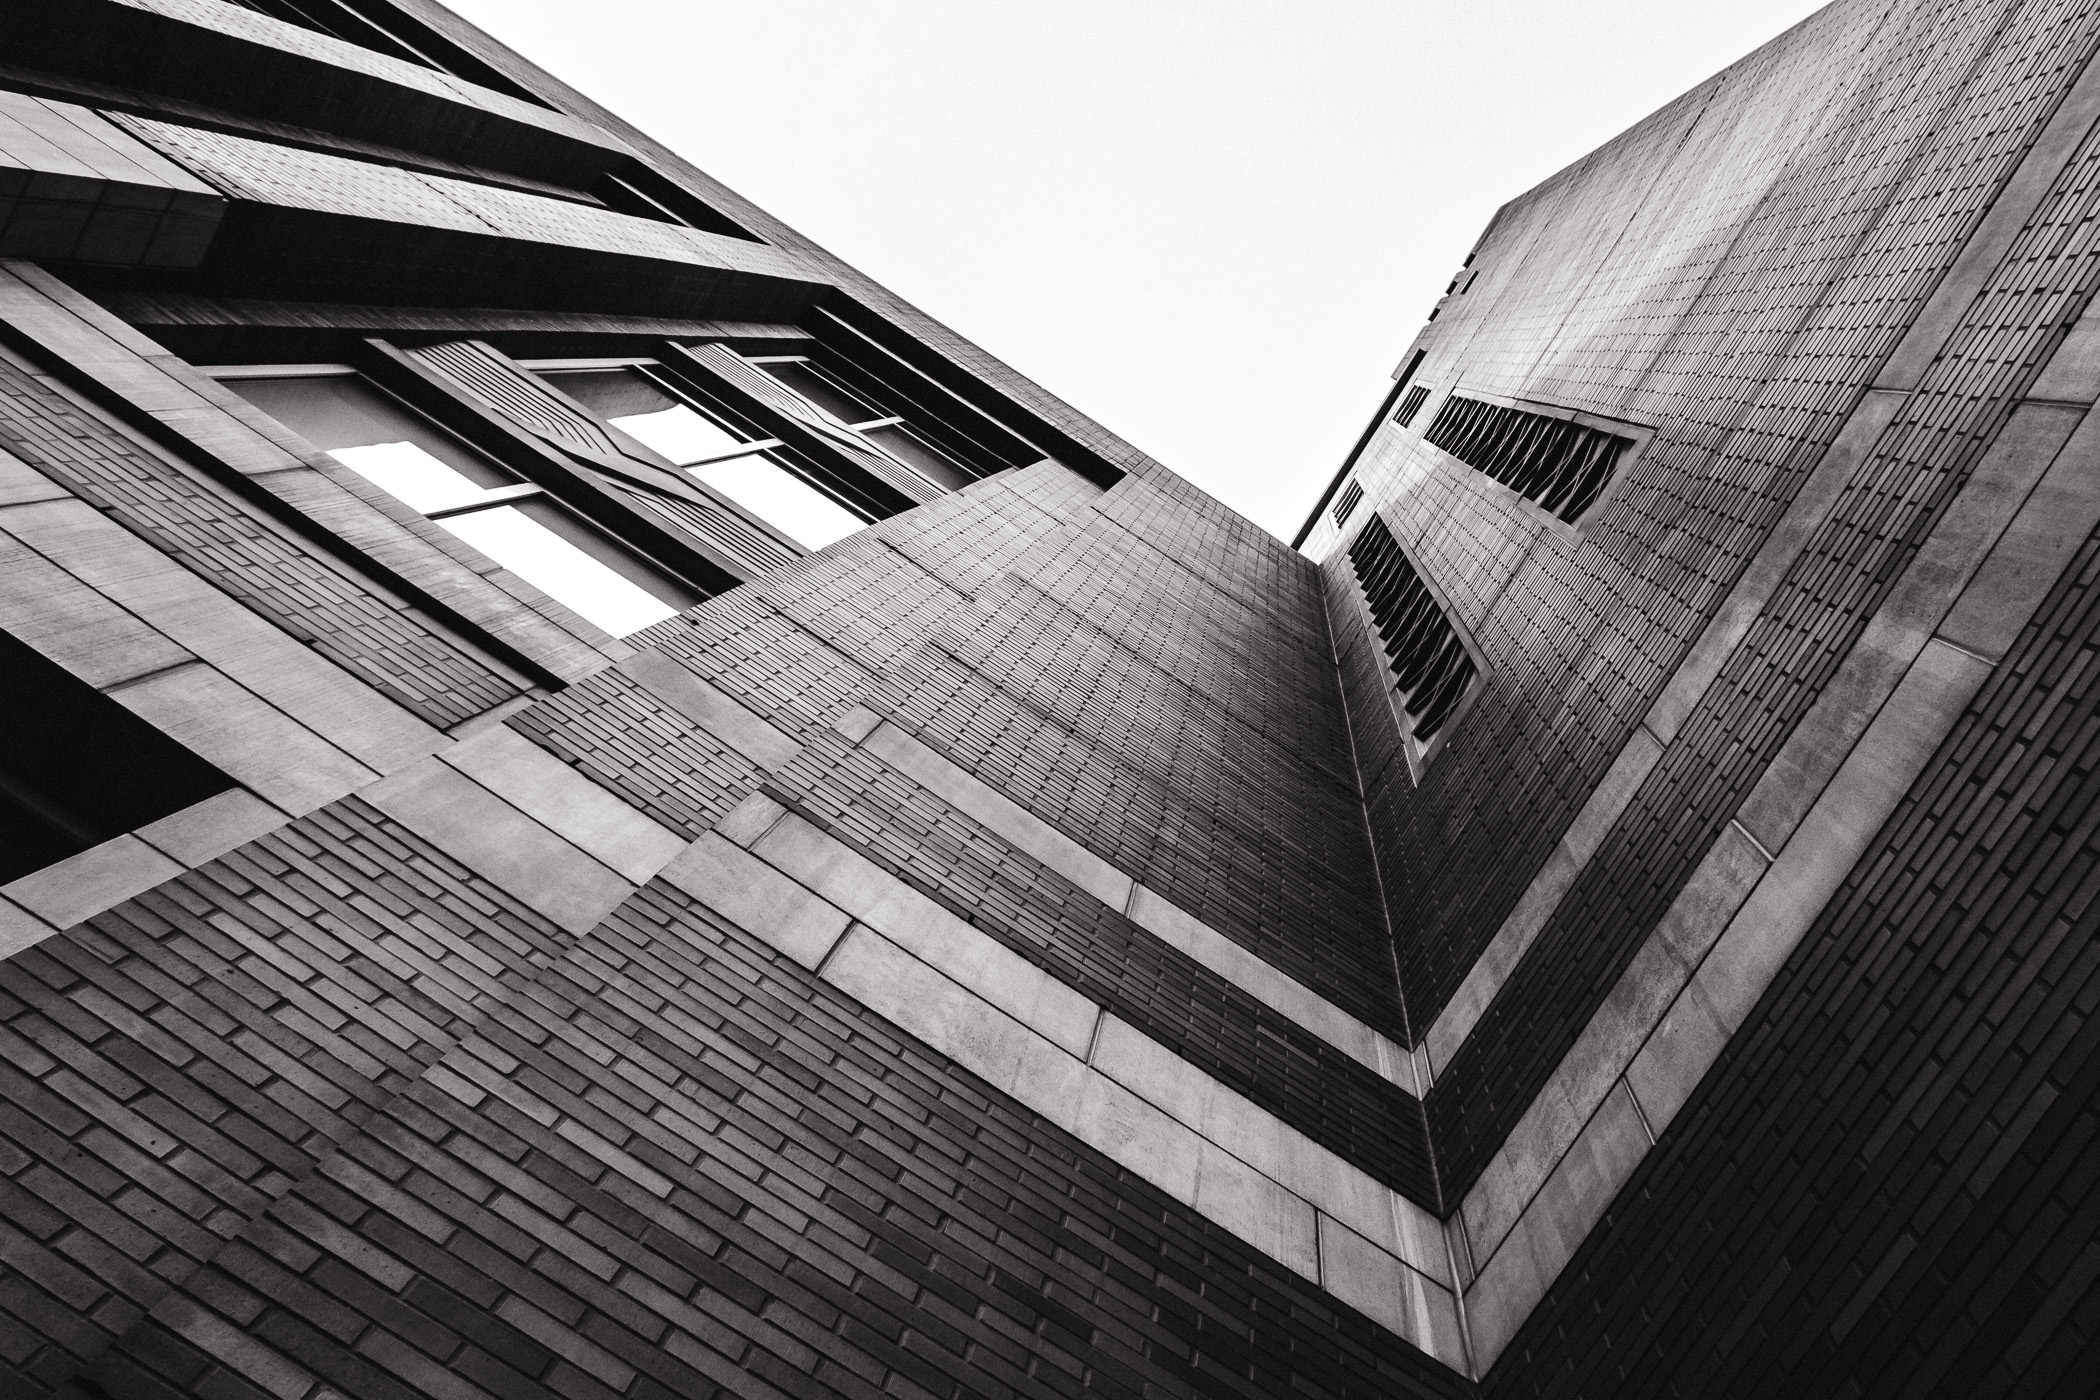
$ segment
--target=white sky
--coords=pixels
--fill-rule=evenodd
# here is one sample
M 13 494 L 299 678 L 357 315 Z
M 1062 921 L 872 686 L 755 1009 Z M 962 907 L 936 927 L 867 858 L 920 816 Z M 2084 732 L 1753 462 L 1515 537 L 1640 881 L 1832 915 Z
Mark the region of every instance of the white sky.
M 446 4 L 1270 530 L 1288 539 L 1382 398 L 1391 368 L 1495 208 L 1819 7 L 1801 0 L 1439 0 L 647 0 L 446 0 Z

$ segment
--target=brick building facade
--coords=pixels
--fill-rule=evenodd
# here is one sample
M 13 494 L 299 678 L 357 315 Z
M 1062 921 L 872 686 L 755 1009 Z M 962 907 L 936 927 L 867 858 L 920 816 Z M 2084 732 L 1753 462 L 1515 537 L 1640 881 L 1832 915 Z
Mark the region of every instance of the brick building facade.
M 2100 467 L 2100 7 L 2067 0 L 1840 0 L 1500 211 L 1405 356 L 1386 401 L 1291 549 L 428 0 L 21 0 L 0 14 L 0 850 L 0 1393 L 81 1397 L 1465 1396 L 2087 1394 L 2100 1367 L 2100 905 Z M 786 490 L 860 527 L 829 545 L 759 504 Z

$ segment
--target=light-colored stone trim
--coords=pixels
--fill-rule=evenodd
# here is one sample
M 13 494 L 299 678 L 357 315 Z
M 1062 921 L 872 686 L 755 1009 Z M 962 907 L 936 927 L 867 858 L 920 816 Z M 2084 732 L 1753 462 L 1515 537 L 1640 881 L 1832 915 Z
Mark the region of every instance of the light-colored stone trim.
M 1484 1374 L 1691 1094 L 1917 777 L 2060 572 L 2063 560 L 2100 524 L 2100 483 L 2089 468 L 2100 448 L 2100 414 L 2032 402 L 2019 408 L 1874 617 L 1846 661 L 1712 849 L 1468 1195 L 1451 1223 L 1455 1244 L 1479 1269 L 1462 1295 L 1476 1363 Z M 1985 619 L 1998 630 L 1986 653 L 1935 631 L 1951 623 L 1966 637 Z
M 853 706 L 832 726 L 893 767 L 1162 940 L 1393 1083 L 1415 1094 L 1421 1090 L 1416 1063 L 1408 1050 L 1125 873 L 912 736 L 862 706 Z
M 1943 609 L 2079 426 L 2085 410 L 2071 404 L 2027 402 L 2018 407 L 1896 591 L 1887 601 L 1812 711 L 1832 717 L 1828 723 L 1804 723 L 1801 734 L 1820 736 L 1814 744 L 1791 742 L 1768 769 L 1737 818 L 1760 848 L 1774 850 L 1858 737 L 1878 701 L 1910 663 Z M 1663 752 L 1667 740 L 1644 723 L 1628 740 L 1615 763 L 1424 1038 L 1433 1075 L 1445 1069 Z M 1798 517 L 1790 510 L 1649 717 L 1673 736 L 1695 698 L 1677 701 L 1695 679 L 1709 683 L 1834 499 L 1843 475 L 1824 476 L 1834 459 L 1850 470 L 1872 443 L 1853 434 L 1853 424 L 1866 423 L 1877 436 L 1900 402 L 1890 395 L 1869 414 L 1856 416 L 1841 435 L 1847 450 L 1828 453 L 1810 483 L 1817 503 Z M 2083 537 L 2068 538 L 2053 518 L 2030 518 L 2029 533 L 2047 531 L 2047 542 L 2014 543 L 2004 565 L 2029 575 L 2054 563 L 2050 581 Z M 1961 635 L 2003 654 L 2005 618 L 1965 624 Z
M 438 753 L 439 760 L 543 824 L 560 837 L 635 884 L 646 881 L 684 848 L 686 840 L 661 826 L 515 731 L 498 724 Z
M 1876 388 L 1914 389 L 2051 189 L 2100 114 L 2100 64 L 2089 60 L 2039 135 L 1992 200 L 1956 258 L 1873 381 Z
M 322 529 L 550 675 L 575 681 L 632 652 L 628 643 L 612 640 L 294 434 L 234 393 L 30 262 L 0 261 L 0 317 L 47 356 L 85 373 L 132 409 L 267 491 Z M 508 676 L 511 667 L 491 654 L 486 663 Z M 142 451 L 159 451 L 142 437 L 134 437 Z
M 793 738 L 713 686 L 669 656 L 653 648 L 640 651 L 618 664 L 616 669 L 742 755 L 768 771 L 782 768 L 803 750 Z
M 1870 391 L 1863 397 L 1711 619 L 1587 802 L 1487 947 L 1422 1039 L 1432 1079 L 1452 1062 L 1468 1036 L 1683 723 L 1748 630 L 1836 500 L 1847 479 L 1900 409 L 1908 392 Z
M 1647 770 L 1620 791 L 1613 782 L 1632 767 L 1656 760 L 1649 747 L 1671 742 L 1838 498 L 1845 483 L 1891 422 L 2100 112 L 2100 64 L 2089 64 L 1960 254 L 1668 682 L 1577 820 L 1578 826 L 1600 822 L 1597 839 L 1615 822 Z M 1434 1074 L 1448 1064 L 1588 858 L 1572 861 L 1565 838 L 1546 862 L 1462 985 L 1423 1038 Z M 2091 405 L 2100 386 L 2100 316 L 2088 309 L 2033 385 L 2025 408 L 2030 415 L 2060 405 Z M 2052 581 L 2084 536 L 2072 539 L 2046 519 L 2035 522 L 2033 540 L 2004 553 L 1998 568 L 2044 571 Z M 1986 659 L 2001 656 L 2025 614 L 2017 622 L 1976 616 L 1949 627 L 1947 638 Z M 2010 449 L 2010 424 L 1999 443 Z
M 1287 1125 L 807 822 L 756 793 L 662 871 L 662 877 L 1106 1155 L 1455 1369 L 1468 1370 L 1448 1251 L 1437 1218 Z
M 683 840 L 520 737 L 498 727 L 361 789 L 360 797 L 572 933 L 586 933 L 685 847 Z
M 1612 767 L 1584 805 L 1516 906 L 1423 1038 L 1420 1048 L 1425 1066 L 1425 1093 L 1434 1076 L 1448 1065 L 1624 809 L 1662 753 L 1663 747 L 1645 727 L 1637 727 Z
M 1705 863 L 1503 1147 L 1461 1207 L 1462 1229 L 1481 1271 L 1464 1293 L 1477 1365 L 1484 1375 L 1519 1328 L 1685 1101 L 1874 837 L 1988 674 L 1988 665 L 1936 640 L 1924 649 L 1786 846 L 1768 867 L 1735 825 L 1726 829 Z

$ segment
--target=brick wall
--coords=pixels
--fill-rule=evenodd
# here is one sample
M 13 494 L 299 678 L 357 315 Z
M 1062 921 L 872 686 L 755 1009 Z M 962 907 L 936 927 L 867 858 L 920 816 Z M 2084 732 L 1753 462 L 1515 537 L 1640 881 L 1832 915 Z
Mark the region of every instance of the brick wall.
M 2100 858 L 2093 661 L 2100 650 L 2100 539 L 2089 539 L 1722 1057 L 1492 1374 L 1485 1389 L 1494 1395 L 2078 1395 L 2089 1391 L 2100 1349 L 2100 1024 L 2092 1015 L 2100 982 L 2094 889 Z
M 715 922 L 677 893 L 653 886 L 557 963 L 518 979 L 503 1009 L 129 1335 L 96 1374 L 111 1394 L 289 1394 L 318 1380 L 348 1395 L 774 1396 L 827 1394 L 1458 1395 L 1466 1388 L 1387 1334 L 866 1014 L 769 949 Z
M 1898 3 L 1831 6 L 1502 210 L 1476 252 L 1477 278 L 1430 326 L 1415 382 L 1437 389 L 1413 430 L 1381 429 L 1356 473 L 1489 654 L 1487 690 L 1418 790 L 1397 763 L 1374 695 L 1365 691 L 1366 640 L 1338 622 L 1379 848 L 1388 878 L 1411 1014 L 1426 1025 L 1450 997 L 1897 342 L 2094 48 L 2096 16 L 2090 5 L 2013 3 L 1973 6 Z M 1655 426 L 1656 435 L 1627 480 L 1578 539 L 1540 523 L 1500 487 L 1419 444 L 1420 429 L 1456 382 Z M 2004 399 L 1999 342 L 1980 326 L 1965 367 L 1942 370 L 1936 392 Z M 1725 724 L 1692 760 L 1704 771 L 1749 762 L 1785 719 L 1747 734 Z M 1309 540 L 1334 590 L 1352 587 L 1333 526 L 1323 524 Z M 1887 451 L 1929 459 L 1933 433 L 1989 431 L 1978 423 L 1921 423 Z M 2035 325 L 2023 355 L 2044 354 L 2054 321 Z M 1780 666 L 1812 696 L 1814 669 Z M 1854 607 L 1840 584 L 1816 596 Z

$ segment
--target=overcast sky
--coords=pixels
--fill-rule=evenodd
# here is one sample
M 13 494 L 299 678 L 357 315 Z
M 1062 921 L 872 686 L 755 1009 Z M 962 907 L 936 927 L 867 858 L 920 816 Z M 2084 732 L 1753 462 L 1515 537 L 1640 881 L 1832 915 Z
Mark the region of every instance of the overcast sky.
M 1819 7 L 1801 0 L 1439 0 L 1040 0 L 444 0 L 454 9 L 1273 532 L 1288 539 L 1382 398 L 1394 363 L 1495 208 Z

